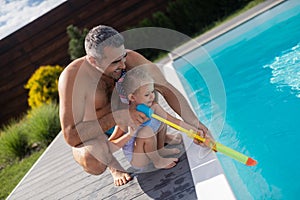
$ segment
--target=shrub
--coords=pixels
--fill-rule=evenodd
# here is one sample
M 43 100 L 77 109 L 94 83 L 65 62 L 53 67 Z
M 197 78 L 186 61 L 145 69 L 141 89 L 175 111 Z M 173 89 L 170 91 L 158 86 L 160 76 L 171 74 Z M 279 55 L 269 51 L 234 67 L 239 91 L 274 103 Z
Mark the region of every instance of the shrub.
M 39 106 L 45 103 L 58 102 L 58 79 L 60 74 L 63 70 L 63 68 L 57 65 L 56 66 L 52 66 L 48 65 L 49 66 L 43 66 L 39 67 L 31 77 L 25 86 L 26 89 L 29 89 L 29 94 L 28 103 L 31 108 L 34 108 Z
M 1 163 L 6 162 L 4 163 L 8 163 L 12 162 L 17 159 L 20 160 L 26 156 L 29 152 L 30 151 L 29 147 L 28 138 L 24 130 L 24 128 L 21 124 L 14 121 L 8 125 L 3 128 L 0 139 L 0 157 Z
M 67 28 L 67 33 L 70 39 L 69 44 L 68 51 L 71 60 L 75 60 L 77 58 L 81 57 L 85 55 L 84 43 L 85 37 L 87 34 L 89 30 L 85 28 L 81 31 L 80 29 L 75 26 L 71 25 L 70 24 Z
M 169 2 L 167 6 L 165 11 L 160 11 L 156 12 L 149 18 L 143 19 L 136 27 L 160 27 L 172 29 L 184 34 L 190 37 L 193 37 L 204 32 L 207 28 L 209 26 L 216 21 L 222 19 L 230 14 L 246 5 L 246 4 L 252 0 L 228 0 L 224 1 L 216 0 L 205 1 L 195 0 L 175 0 Z M 161 52 L 153 49 L 143 49 L 138 51 L 151 60 L 156 59 Z M 180 45 L 182 43 L 178 43 L 176 46 Z
M 12 120 L 8 125 L 4 126 L 0 132 L 0 168 L 4 167 L 12 163 L 17 160 L 20 160 L 38 150 L 41 148 L 45 148 L 56 136 L 59 133 L 60 129 L 59 113 L 57 103 L 51 103 L 49 104 L 44 104 L 38 107 L 32 109 L 28 112 L 26 116 L 18 120 Z
M 27 134 L 31 140 L 31 143 L 37 143 L 41 144 L 42 147 L 46 147 L 56 136 L 59 132 L 61 128 L 60 129 L 59 112 L 58 107 L 56 103 L 51 103 L 47 104 L 44 104 L 39 107 L 32 109 L 28 114 L 26 121 L 26 126 L 25 124 Z

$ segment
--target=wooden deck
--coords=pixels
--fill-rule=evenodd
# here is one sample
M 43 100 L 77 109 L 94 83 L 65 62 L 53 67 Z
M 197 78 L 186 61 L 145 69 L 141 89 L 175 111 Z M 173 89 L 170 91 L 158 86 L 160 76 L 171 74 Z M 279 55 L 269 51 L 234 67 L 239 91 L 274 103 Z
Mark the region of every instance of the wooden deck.
M 114 186 L 112 177 L 108 169 L 102 175 L 96 176 L 88 174 L 74 161 L 71 148 L 64 140 L 63 136 L 60 132 L 57 137 L 47 149 L 45 152 L 10 195 L 8 199 L 63 199 L 144 199 L 186 199 L 190 200 L 197 199 L 194 183 L 186 153 L 184 151 L 184 143 L 176 146 L 184 152 L 179 155 L 179 162 L 174 168 L 166 170 L 158 170 L 150 172 L 137 174 L 133 174 L 133 180 L 123 186 L 118 187 Z M 113 154 L 119 161 L 122 166 L 130 172 L 130 167 L 121 150 Z M 174 129 L 168 128 L 168 133 L 176 133 Z
M 11 194 L 8 199 L 94 199 L 190 199 L 188 200 L 197 199 L 194 186 L 186 156 L 184 153 L 180 158 L 180 162 L 174 168 L 167 170 L 161 170 L 135 175 L 132 181 L 125 185 L 118 187 L 114 186 L 109 170 L 107 170 L 104 174 L 97 176 L 90 175 L 83 171 L 81 167 L 73 160 L 71 149 L 65 142 L 61 132 L 55 140 L 26 176 Z M 124 161 L 123 153 L 120 150 L 116 155 L 122 164 Z

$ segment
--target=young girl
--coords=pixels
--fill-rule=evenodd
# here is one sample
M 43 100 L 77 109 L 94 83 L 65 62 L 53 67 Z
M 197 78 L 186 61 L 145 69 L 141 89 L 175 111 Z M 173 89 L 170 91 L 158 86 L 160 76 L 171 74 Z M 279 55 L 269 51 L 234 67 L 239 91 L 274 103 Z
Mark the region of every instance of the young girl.
M 166 125 L 153 118 L 150 119 L 135 130 L 131 127 L 126 127 L 116 126 L 112 135 L 110 136 L 109 141 L 121 148 L 122 146 L 125 156 L 133 167 L 141 169 L 148 165 L 151 161 L 156 168 L 171 168 L 175 166 L 179 159 L 175 157 L 169 157 L 172 155 L 180 153 L 180 150 L 176 148 L 165 148 L 164 145 L 166 138 Z M 156 114 L 170 121 L 187 129 L 192 129 L 198 131 L 194 127 L 170 115 L 155 101 L 154 81 L 148 74 L 147 75 L 141 67 L 130 71 L 122 77 L 122 83 L 117 83 L 118 90 L 123 90 L 123 95 L 119 95 L 123 103 L 129 102 L 129 109 L 136 109 L 137 104 L 144 104 L 151 108 L 154 112 Z M 177 143 L 181 142 L 182 138 L 178 139 L 177 137 Z M 164 156 L 169 156 L 168 158 Z

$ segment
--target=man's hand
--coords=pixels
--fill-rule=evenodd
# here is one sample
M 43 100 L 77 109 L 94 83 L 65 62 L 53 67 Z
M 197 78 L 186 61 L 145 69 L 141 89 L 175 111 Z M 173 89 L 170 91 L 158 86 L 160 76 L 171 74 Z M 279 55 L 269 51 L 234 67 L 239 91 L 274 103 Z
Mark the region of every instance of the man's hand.
M 203 138 L 207 138 L 211 140 L 211 141 L 215 141 L 214 140 L 211 134 L 206 126 L 199 122 L 198 123 L 195 127 L 197 127 L 198 130 L 196 131 L 198 135 L 202 137 Z M 204 147 L 207 146 L 204 143 L 196 139 L 194 139 L 194 143 Z
M 135 106 L 130 106 L 129 111 L 130 115 L 131 123 L 134 123 L 130 125 L 134 128 L 135 128 L 139 126 L 143 123 L 149 120 L 149 119 L 144 113 L 137 111 Z
M 116 123 L 117 124 L 121 126 L 127 126 L 131 127 L 135 129 L 143 123 L 149 120 L 149 118 L 143 113 L 138 111 L 134 108 L 130 108 L 134 106 L 130 106 L 129 108 L 120 110 L 113 113 L 113 116 Z

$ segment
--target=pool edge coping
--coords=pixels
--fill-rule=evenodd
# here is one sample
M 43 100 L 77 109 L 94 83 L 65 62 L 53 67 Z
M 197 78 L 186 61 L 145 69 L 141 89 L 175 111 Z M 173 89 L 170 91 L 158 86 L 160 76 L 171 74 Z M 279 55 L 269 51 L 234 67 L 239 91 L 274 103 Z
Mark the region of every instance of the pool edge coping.
M 168 61 L 166 60 L 162 61 L 166 63 L 171 60 L 174 60 L 183 55 L 188 53 L 198 47 L 204 45 L 225 34 L 243 24 L 258 16 L 271 9 L 287 1 L 288 0 L 265 0 L 267 1 L 261 3 L 256 6 L 233 18 L 226 22 L 225 22 L 218 26 L 200 35 L 181 45 L 173 50 L 174 53 L 168 53 Z
M 197 48 L 206 44 L 221 36 L 243 24 L 271 9 L 287 1 L 288 0 L 266 0 L 265 2 L 261 3 L 256 6 L 224 23 L 201 35 L 192 40 L 185 43 L 174 49 L 173 53 L 168 53 L 168 57 L 164 58 L 157 62 L 159 64 L 162 66 L 161 69 L 167 80 L 169 82 L 181 92 L 188 102 L 191 106 L 191 104 L 180 80 L 172 64 L 174 60 L 192 51 Z M 195 154 L 195 150 L 186 149 L 186 153 L 188 158 L 197 196 L 198 198 L 205 199 L 223 199 L 225 196 L 227 200 L 236 199 L 236 198 L 227 179 L 222 167 L 215 153 L 211 153 L 215 160 L 211 159 L 211 161 L 206 162 L 198 164 L 198 166 L 195 166 L 195 163 L 191 162 Z M 195 171 L 196 168 L 201 169 L 205 166 L 212 163 L 214 164 L 214 170 L 221 168 L 222 172 L 219 174 L 204 181 L 199 181 L 199 171 Z M 184 144 L 188 143 L 186 137 L 184 137 Z M 217 186 L 219 192 L 214 192 Z M 191 146 L 197 146 L 196 144 Z M 199 146 L 198 149 L 199 152 Z

